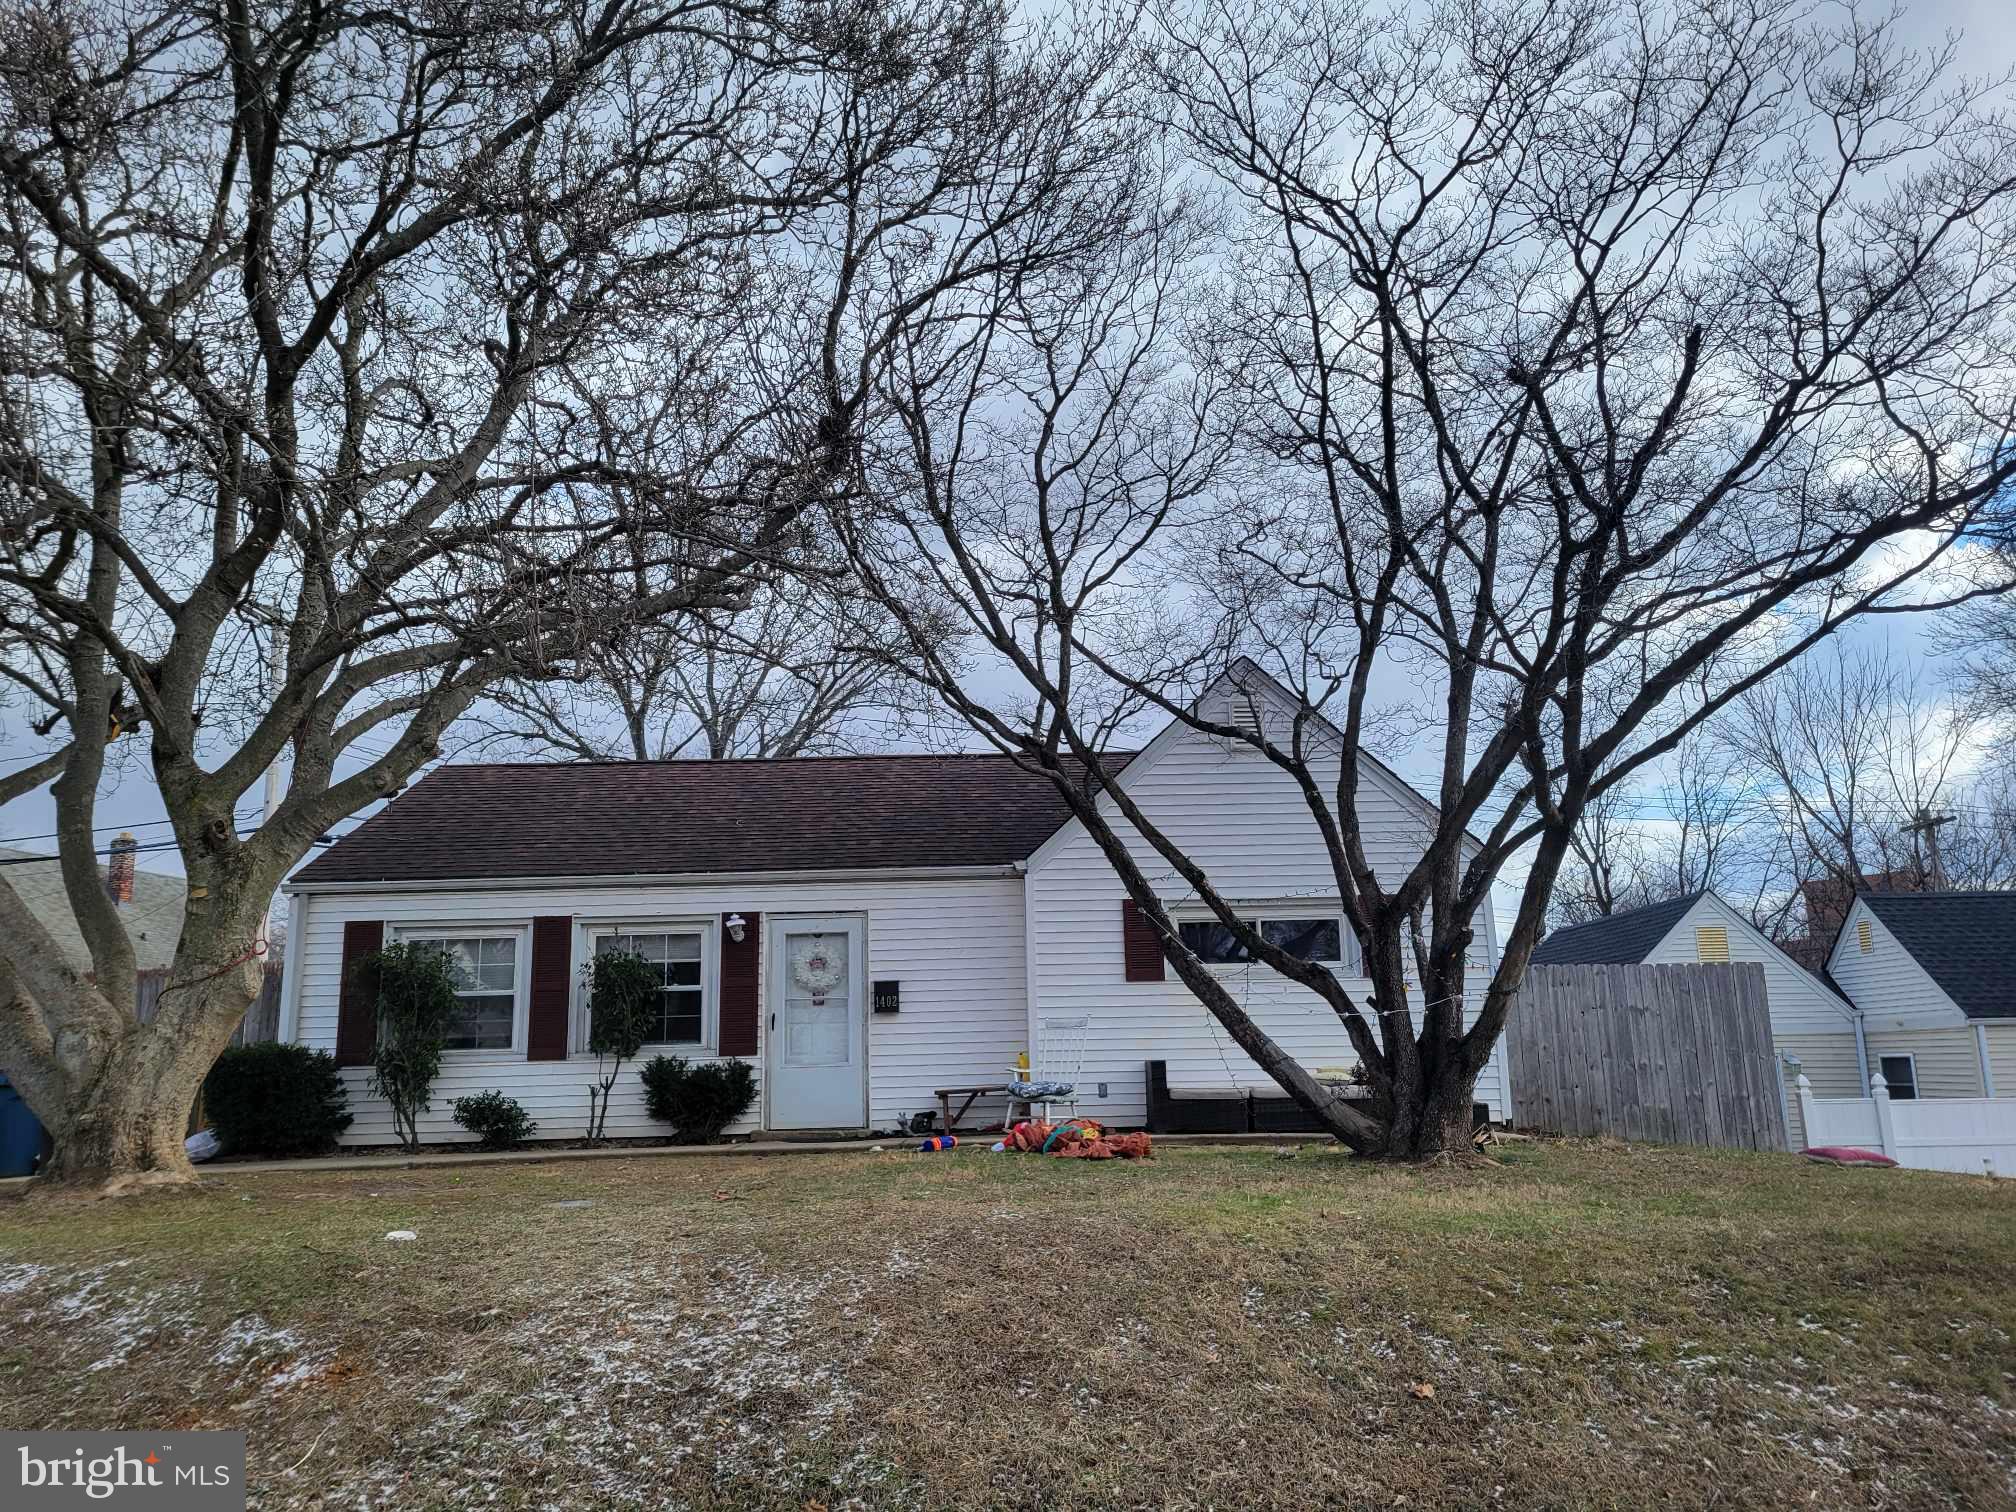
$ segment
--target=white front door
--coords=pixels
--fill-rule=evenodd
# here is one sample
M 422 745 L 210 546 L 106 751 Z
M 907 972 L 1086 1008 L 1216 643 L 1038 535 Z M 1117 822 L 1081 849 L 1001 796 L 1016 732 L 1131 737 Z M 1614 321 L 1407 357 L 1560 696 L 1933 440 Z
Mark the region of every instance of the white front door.
M 769 921 L 767 1073 L 764 1091 L 768 1128 L 783 1130 L 861 1128 L 867 1123 L 863 924 L 857 916 L 810 918 L 774 917 Z

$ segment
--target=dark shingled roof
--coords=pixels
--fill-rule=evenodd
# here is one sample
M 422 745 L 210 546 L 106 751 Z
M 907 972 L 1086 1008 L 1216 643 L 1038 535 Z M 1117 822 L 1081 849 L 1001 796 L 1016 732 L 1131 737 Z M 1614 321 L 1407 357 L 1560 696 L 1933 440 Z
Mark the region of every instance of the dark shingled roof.
M 999 755 L 914 755 L 750 760 L 595 763 L 452 764 L 438 767 L 295 875 L 298 883 L 373 882 L 1002 865 L 1025 859 L 1070 817 L 1052 782 Z M 1108 753 L 1111 770 L 1123 767 L 1134 753 Z
M 2016 1018 L 2016 892 L 1972 891 L 1915 893 L 1864 893 L 1860 898 L 1969 1018 Z
M 1705 893 L 1698 891 L 1685 896 L 1561 929 L 1544 938 L 1531 958 L 1534 965 L 1589 964 L 1631 964 L 1640 963 Z

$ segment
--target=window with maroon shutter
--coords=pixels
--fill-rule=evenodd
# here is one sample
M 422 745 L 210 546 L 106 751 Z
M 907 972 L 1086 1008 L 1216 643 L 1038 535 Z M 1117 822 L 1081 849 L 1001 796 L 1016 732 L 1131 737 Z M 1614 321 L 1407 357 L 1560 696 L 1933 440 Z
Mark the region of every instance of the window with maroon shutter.
M 1122 901 L 1124 977 L 1128 982 L 1152 982 L 1164 980 L 1164 959 L 1157 935 L 1134 901 L 1130 899 Z
M 758 1050 L 759 992 L 759 967 L 762 934 L 760 914 L 746 911 L 743 916 L 743 938 L 737 942 L 724 924 L 721 928 L 719 970 L 720 997 L 718 1017 L 720 1054 L 724 1056 L 753 1056 Z
M 376 986 L 360 963 L 384 948 L 384 925 L 382 921 L 349 921 L 343 927 L 335 1059 L 340 1066 L 362 1066 L 371 1064 L 376 1046 Z
M 568 1054 L 570 986 L 573 922 L 570 916 L 537 916 L 532 921 L 531 966 L 529 980 L 526 1056 L 529 1061 L 564 1060 Z

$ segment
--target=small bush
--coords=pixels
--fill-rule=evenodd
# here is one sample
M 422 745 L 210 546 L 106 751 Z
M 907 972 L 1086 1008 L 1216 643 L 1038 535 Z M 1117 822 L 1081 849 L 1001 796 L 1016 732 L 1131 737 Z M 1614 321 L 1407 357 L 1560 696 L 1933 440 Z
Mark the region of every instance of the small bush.
M 451 1104 L 454 1120 L 464 1128 L 480 1136 L 482 1149 L 513 1149 L 531 1138 L 537 1129 L 537 1122 L 531 1119 L 518 1101 L 497 1090 L 487 1090 L 481 1093 L 456 1099 Z
M 647 1109 L 652 1118 L 672 1125 L 675 1143 L 706 1143 L 717 1139 L 725 1128 L 747 1112 L 756 1098 L 754 1070 L 744 1061 L 730 1059 L 692 1064 L 682 1057 L 653 1056 L 639 1071 L 646 1090 Z
M 354 1118 L 346 1109 L 347 1097 L 333 1055 L 294 1044 L 271 1042 L 226 1048 L 206 1078 L 203 1091 L 205 1113 L 222 1146 L 231 1153 L 289 1156 L 319 1154 L 332 1149 Z

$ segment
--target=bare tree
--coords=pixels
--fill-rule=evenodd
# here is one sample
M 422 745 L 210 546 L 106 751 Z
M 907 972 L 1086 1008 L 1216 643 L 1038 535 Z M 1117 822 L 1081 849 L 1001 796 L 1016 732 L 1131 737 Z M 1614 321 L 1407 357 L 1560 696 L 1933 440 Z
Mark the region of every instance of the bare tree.
M 1424 10 L 1314 1 L 1279 9 L 1168 8 L 1152 69 L 1172 144 L 1223 185 L 1233 218 L 1202 269 L 1223 277 L 1193 303 L 1180 225 L 1111 190 L 1097 204 L 1121 235 L 1101 265 L 1004 284 L 994 304 L 913 331 L 883 372 L 901 439 L 862 454 L 880 516 L 847 532 L 862 579 L 899 620 L 928 585 L 1015 681 L 996 697 L 916 651 L 918 673 L 995 745 L 1051 776 L 1161 940 L 1173 970 L 1243 1049 L 1343 1141 L 1362 1151 L 1426 1158 L 1466 1141 L 1473 1086 L 1510 1011 L 1578 822 L 1603 793 L 1652 770 L 1692 729 L 1858 616 L 1881 611 L 1987 509 L 2012 472 L 2016 136 L 1986 90 L 1950 79 L 1951 54 L 1907 55 L 1886 22 L 1825 22 L 1778 0 L 1707 0 L 1685 5 L 1509 0 Z M 1301 795 L 1329 851 L 1340 905 L 1361 945 L 1370 994 L 1266 940 L 1200 864 L 1091 759 L 1105 734 L 1144 709 L 1261 753 Z M 1170 904 L 1196 899 L 1258 960 L 1322 997 L 1346 1029 L 1377 1094 L 1377 1113 L 1337 1099 L 1265 1033 L 1183 943 Z M 1434 805 L 1411 863 L 1381 853 L 1358 800 L 1370 736 L 1394 716 L 1373 694 L 1381 667 L 1426 690 Z M 1465 979 L 1479 910 L 1512 857 L 1528 864 L 1489 984 Z M 1221 678 L 1264 701 L 1263 671 L 1300 704 L 1272 723 L 1194 701 Z
M 1777 838 L 1759 819 L 1766 805 L 1748 761 L 1717 737 L 1712 723 L 1683 737 L 1658 767 L 1656 782 L 1615 784 L 1591 799 L 1576 826 L 1549 909 L 1552 924 L 1566 925 L 1712 889 L 1759 920 L 1783 909 L 1775 887 L 1784 873 L 1769 862 Z
M 575 662 L 575 676 L 506 683 L 468 715 L 469 748 L 490 754 L 499 748 L 589 761 L 747 758 L 832 754 L 886 742 L 910 712 L 912 685 L 890 669 L 891 630 L 870 605 L 847 592 L 847 583 L 804 577 L 772 580 L 757 590 L 750 606 L 728 615 L 701 614 L 642 628 L 631 637 L 592 648 Z
M 144 3 L 9 10 L 0 55 L 0 375 L 0 607 L 7 679 L 37 705 L 59 755 L 8 778 L 1 799 L 53 780 L 62 868 L 93 968 L 73 973 L 0 875 L 0 1065 L 56 1137 L 58 1177 L 188 1180 L 180 1134 L 192 1096 L 256 990 L 262 913 L 281 876 L 335 820 L 392 791 L 436 752 L 447 726 L 500 683 L 563 676 L 658 620 L 733 615 L 777 569 L 830 573 L 816 527 L 849 479 L 874 397 L 863 377 L 897 267 L 906 318 L 996 274 L 999 248 L 1015 242 L 1077 256 L 1081 239 L 1048 208 L 1074 178 L 1107 172 L 1100 120 L 1116 43 L 1093 34 L 1017 38 L 996 4 L 744 7 L 707 0 L 524 0 L 387 9 L 338 1 L 197 9 Z M 133 1019 L 133 953 L 97 878 L 93 805 L 109 759 L 143 743 L 190 882 L 187 920 L 155 1020 Z M 247 835 L 233 817 L 242 796 L 283 755 L 292 773 L 279 813 Z M 971 213 L 966 230 L 935 223 L 946 203 Z
M 1822 880 L 1844 902 L 1867 887 L 1916 891 L 1935 885 L 1931 834 L 1916 825 L 1921 816 L 1944 814 L 1968 789 L 1981 715 L 1964 704 L 1934 698 L 1920 675 L 1886 651 L 1836 651 L 1815 657 L 1742 697 L 1718 725 L 1718 739 L 1761 778 L 1760 827 L 1775 835 L 1784 897 L 1795 896 L 1801 885 Z M 1969 845 L 1971 859 L 1993 868 L 1981 846 Z
M 1570 857 L 1566 859 L 1549 904 L 1549 924 L 1555 928 L 1573 925 L 1629 911 L 1660 900 L 1667 895 L 1655 880 L 1648 837 L 1640 821 L 1637 791 L 1619 784 L 1588 803 L 1570 836 Z

